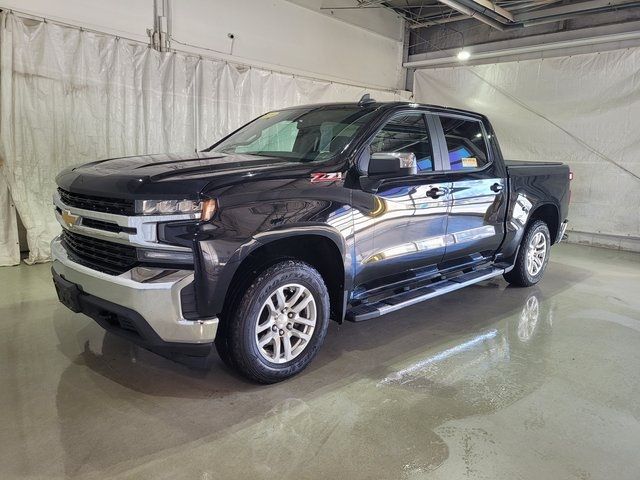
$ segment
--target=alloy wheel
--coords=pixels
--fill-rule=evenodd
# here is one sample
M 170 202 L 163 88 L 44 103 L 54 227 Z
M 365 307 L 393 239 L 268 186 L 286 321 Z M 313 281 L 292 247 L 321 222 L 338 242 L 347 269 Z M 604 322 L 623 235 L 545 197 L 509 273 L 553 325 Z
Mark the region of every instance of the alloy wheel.
M 317 309 L 316 302 L 310 290 L 302 285 L 298 284 L 288 284 L 277 288 L 271 293 L 261 308 L 256 322 L 255 339 L 256 344 L 262 356 L 270 362 L 279 364 L 289 362 L 301 354 L 308 345 L 316 326 L 317 316 Z
M 543 268 L 547 253 L 547 239 L 543 232 L 538 231 L 533 237 L 529 243 L 526 255 L 526 264 L 527 272 L 534 278 Z

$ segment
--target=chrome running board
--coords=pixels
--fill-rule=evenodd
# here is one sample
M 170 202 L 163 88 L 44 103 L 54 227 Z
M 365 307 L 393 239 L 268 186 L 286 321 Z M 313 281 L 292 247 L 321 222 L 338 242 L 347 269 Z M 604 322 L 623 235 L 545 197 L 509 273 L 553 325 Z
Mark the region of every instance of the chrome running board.
M 350 309 L 347 313 L 346 319 L 350 321 L 357 322 L 372 319 L 401 309 L 430 299 L 489 279 L 504 274 L 506 269 L 490 267 L 485 269 L 477 270 L 454 277 L 439 281 L 426 286 L 422 286 L 408 291 L 403 291 L 373 303 L 365 303 Z

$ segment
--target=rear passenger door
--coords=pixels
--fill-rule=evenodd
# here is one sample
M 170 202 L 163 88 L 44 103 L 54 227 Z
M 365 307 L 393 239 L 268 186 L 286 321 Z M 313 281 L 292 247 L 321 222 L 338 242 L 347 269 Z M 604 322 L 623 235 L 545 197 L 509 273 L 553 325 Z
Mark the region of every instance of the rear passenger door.
M 446 179 L 452 182 L 451 203 L 448 218 L 445 254 L 440 268 L 445 269 L 476 265 L 491 259 L 503 240 L 507 185 L 505 168 L 494 156 L 489 135 L 481 118 L 454 114 L 439 114 L 434 116 L 440 140 L 439 144 L 447 173 Z

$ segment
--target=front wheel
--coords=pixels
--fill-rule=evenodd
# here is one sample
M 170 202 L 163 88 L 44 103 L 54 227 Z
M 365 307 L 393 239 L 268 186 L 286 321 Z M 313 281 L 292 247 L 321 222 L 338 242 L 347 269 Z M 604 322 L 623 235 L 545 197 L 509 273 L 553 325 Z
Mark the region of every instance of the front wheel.
M 527 287 L 538 283 L 541 279 L 548 263 L 551 243 L 549 230 L 545 222 L 537 220 L 528 226 L 523 238 L 513 269 L 504 275 L 505 280 L 511 284 L 516 286 Z
M 329 312 L 328 292 L 321 275 L 312 267 L 304 262 L 289 260 L 276 264 L 259 274 L 244 293 L 235 311 L 230 317 L 225 329 L 227 348 L 219 354 L 229 357 L 227 363 L 234 366 L 244 376 L 262 383 L 276 383 L 301 372 L 313 359 L 324 340 L 328 328 Z

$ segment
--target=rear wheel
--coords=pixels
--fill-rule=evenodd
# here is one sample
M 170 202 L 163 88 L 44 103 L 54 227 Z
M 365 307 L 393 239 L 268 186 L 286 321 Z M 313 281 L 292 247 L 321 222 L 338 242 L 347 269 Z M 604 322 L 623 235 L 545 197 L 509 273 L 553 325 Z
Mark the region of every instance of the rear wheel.
M 523 238 L 513 269 L 504 275 L 505 280 L 513 285 L 525 287 L 531 286 L 539 282 L 543 275 L 548 263 L 551 243 L 550 238 L 550 234 L 546 223 L 540 220 L 537 220 L 528 226 Z
M 329 312 L 328 292 L 321 276 L 314 268 L 304 262 L 289 260 L 275 264 L 258 275 L 242 295 L 238 305 L 225 326 L 218 350 L 225 363 L 232 366 L 245 376 L 260 383 L 274 383 L 290 377 L 302 371 L 315 356 L 326 335 Z

